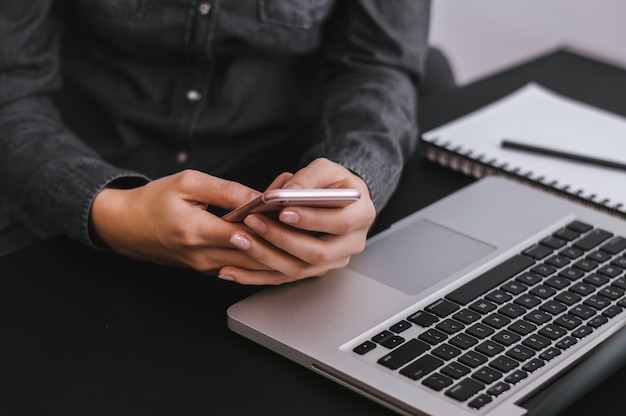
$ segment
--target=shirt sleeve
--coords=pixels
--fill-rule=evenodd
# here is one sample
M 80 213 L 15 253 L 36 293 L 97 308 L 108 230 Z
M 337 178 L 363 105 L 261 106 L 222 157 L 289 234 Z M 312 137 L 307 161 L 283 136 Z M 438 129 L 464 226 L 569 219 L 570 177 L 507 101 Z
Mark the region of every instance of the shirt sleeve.
M 52 95 L 61 85 L 58 54 L 60 33 L 53 17 L 51 0 L 5 0 L 0 3 L 0 196 L 13 210 L 16 216 L 35 233 L 42 237 L 63 234 L 87 244 L 94 245 L 89 235 L 89 214 L 92 202 L 98 192 L 111 181 L 117 181 L 128 187 L 146 183 L 149 179 L 134 172 L 117 169 L 99 157 L 96 152 L 86 146 L 67 129 L 55 107 Z
M 426 59 L 430 4 L 429 0 L 339 0 L 329 21 L 325 39 L 324 56 L 329 72 L 325 87 L 322 119 L 313 145 L 305 154 L 305 163 L 317 157 L 325 157 L 344 166 L 363 178 L 368 185 L 377 212 L 383 208 L 397 187 L 406 160 L 415 149 L 417 142 L 417 87 Z

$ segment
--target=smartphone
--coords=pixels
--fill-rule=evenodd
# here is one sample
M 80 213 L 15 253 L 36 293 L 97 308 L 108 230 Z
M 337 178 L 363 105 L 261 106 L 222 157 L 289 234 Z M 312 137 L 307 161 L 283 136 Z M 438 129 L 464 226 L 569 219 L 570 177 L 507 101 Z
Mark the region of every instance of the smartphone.
M 359 199 L 361 193 L 356 189 L 346 188 L 330 189 L 298 189 L 290 188 L 288 189 L 278 189 L 268 190 L 253 200 L 235 209 L 222 217 L 225 221 L 234 222 L 240 222 L 244 220 L 246 216 L 252 213 L 269 213 L 276 212 L 284 207 L 289 206 L 326 207 L 343 207 Z

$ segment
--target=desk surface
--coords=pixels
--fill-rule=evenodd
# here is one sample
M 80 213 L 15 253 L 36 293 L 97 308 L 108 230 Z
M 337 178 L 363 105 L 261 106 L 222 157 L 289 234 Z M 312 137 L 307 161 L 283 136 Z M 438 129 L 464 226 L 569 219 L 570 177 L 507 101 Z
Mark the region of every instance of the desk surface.
M 226 326 L 225 312 L 228 306 L 258 290 L 183 270 L 136 262 L 113 255 L 95 252 L 64 239 L 55 239 L 0 259 L 0 325 L 3 343 L 0 347 L 0 414 L 124 415 L 135 414 L 170 415 L 230 415 L 237 414 L 278 415 L 390 415 L 390 411 L 229 331 Z M 535 81 L 564 94 L 606 109 L 626 115 L 626 71 L 564 51 L 557 51 L 470 85 L 431 99 L 423 104 L 421 116 L 423 129 L 429 129 L 453 119 L 508 93 L 530 81 Z M 374 228 L 376 233 L 398 219 L 471 182 L 469 178 L 431 164 L 416 156 L 408 165 L 398 191 Z M 626 379 L 626 370 L 622 370 L 576 403 L 577 414 L 590 414 L 598 408 L 605 410 L 619 406 L 618 388 Z

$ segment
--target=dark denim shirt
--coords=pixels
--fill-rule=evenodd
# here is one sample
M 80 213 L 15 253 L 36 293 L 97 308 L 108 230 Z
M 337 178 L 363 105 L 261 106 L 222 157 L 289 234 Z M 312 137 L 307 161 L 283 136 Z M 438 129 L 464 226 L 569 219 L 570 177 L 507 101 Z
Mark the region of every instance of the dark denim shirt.
M 366 181 L 377 209 L 381 210 L 396 187 L 405 160 L 417 145 L 416 91 L 426 55 L 430 1 L 422 0 L 63 0 L 2 0 L 0 7 L 0 197 L 11 206 L 22 221 L 43 236 L 64 234 L 90 245 L 88 218 L 94 196 L 114 180 L 117 186 L 132 187 L 188 167 L 226 178 L 240 167 L 259 164 L 269 152 L 279 151 L 303 165 L 317 157 L 326 157 L 353 171 Z

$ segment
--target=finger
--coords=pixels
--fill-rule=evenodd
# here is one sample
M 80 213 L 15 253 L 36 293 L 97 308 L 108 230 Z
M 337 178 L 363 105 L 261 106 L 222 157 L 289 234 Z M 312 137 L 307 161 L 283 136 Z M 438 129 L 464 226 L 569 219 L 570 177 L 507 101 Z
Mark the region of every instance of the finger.
M 198 171 L 190 170 L 186 170 L 175 175 L 172 175 L 176 186 L 184 192 L 188 199 L 224 208 L 231 209 L 250 201 L 260 194 L 260 192 L 237 182 L 224 179 L 209 175 Z
M 278 285 L 298 280 L 295 278 L 276 271 L 251 270 L 229 266 L 221 269 L 218 274 L 218 277 L 222 279 L 236 282 L 240 284 L 251 285 Z M 314 276 L 307 276 L 303 278 L 318 277 L 324 274 L 324 272 L 321 272 Z
M 257 215 L 250 215 L 245 221 L 248 226 L 260 236 L 262 240 L 256 237 L 248 239 L 247 246 L 239 247 L 246 249 L 248 254 L 261 262 L 286 274 L 292 275 L 309 266 L 345 265 L 350 255 L 364 247 L 364 238 L 356 233 L 352 233 L 338 237 L 330 235 L 318 236 L 280 225 L 280 224 L 265 217 Z
M 183 256 L 184 261 L 184 265 L 202 273 L 210 274 L 214 274 L 221 268 L 227 265 L 235 266 L 252 270 L 267 270 L 268 267 L 242 252 L 243 251 L 233 248 L 225 248 L 221 249 L 211 248 L 190 250 Z
M 279 189 L 283 187 L 286 182 L 292 177 L 293 177 L 293 174 L 289 172 L 283 172 L 273 180 L 273 182 L 265 189 L 268 190 L 275 189 Z
M 329 188 L 346 186 L 346 173 L 351 173 L 341 166 L 326 159 L 320 158 L 315 160 L 305 167 L 296 172 L 282 187 L 314 188 Z
M 346 234 L 358 230 L 368 228 L 373 221 L 375 216 L 375 210 L 370 200 L 361 202 L 356 202 L 348 206 L 341 208 L 333 208 L 289 207 L 282 209 L 278 217 L 281 222 L 292 227 L 296 227 L 302 230 L 338 235 Z

